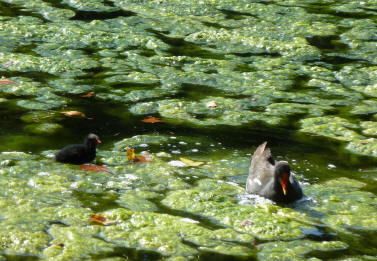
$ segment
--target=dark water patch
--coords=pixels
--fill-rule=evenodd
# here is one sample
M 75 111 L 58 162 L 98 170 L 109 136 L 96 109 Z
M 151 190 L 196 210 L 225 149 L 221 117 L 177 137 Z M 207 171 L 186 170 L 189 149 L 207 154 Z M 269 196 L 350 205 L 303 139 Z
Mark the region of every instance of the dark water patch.
M 337 236 L 336 233 L 328 231 L 327 230 L 325 227 L 321 228 L 322 227 L 316 227 L 308 229 L 303 229 L 303 232 L 305 236 L 309 239 L 316 241 L 322 242 L 323 241 L 330 241 L 337 240 Z
M 40 260 L 42 259 L 38 256 L 32 255 L 12 255 L 2 254 L 2 256 L 6 259 L 4 260 L 11 261 L 35 261 Z
M 74 11 L 77 13 L 72 17 L 69 19 L 72 20 L 89 21 L 96 20 L 100 20 L 113 19 L 119 17 L 127 17 L 136 15 L 134 12 L 122 10 L 117 10 L 115 11 L 107 12 L 87 11 Z
M 182 56 L 197 57 L 204 58 L 221 59 L 225 59 L 225 58 L 224 54 L 220 54 L 211 52 L 209 50 L 203 49 L 200 45 L 185 41 L 183 38 L 178 38 L 170 37 L 158 31 L 149 29 L 148 31 L 154 33 L 157 38 L 161 40 L 165 43 L 170 45 L 171 47 L 166 51 L 168 52 L 175 56 Z
M 240 64 L 236 66 L 234 70 L 236 71 L 245 72 L 255 72 L 256 70 L 257 69 L 247 64 Z
M 56 76 L 52 74 L 46 72 L 34 71 L 22 71 L 24 72 L 16 71 L 9 71 L 2 72 L 1 75 L 7 78 L 14 77 L 23 77 L 32 79 L 34 81 L 42 83 L 45 83 L 50 80 L 56 78 Z M 1 93 L 1 89 L 0 91 Z
M 247 12 L 233 11 L 235 10 L 225 9 L 219 9 L 225 16 L 226 19 L 241 20 L 242 20 L 248 17 L 253 17 L 258 18 L 258 16 L 252 14 Z M 253 2 L 252 0 L 251 2 Z
M 335 46 L 333 42 L 335 40 L 339 40 L 339 37 L 335 35 L 324 36 L 320 36 L 316 35 L 317 36 L 307 37 L 306 36 L 306 40 L 307 40 L 309 44 L 320 49 L 335 49 Z
M 0 4 L 0 12 L 2 16 L 18 17 L 19 16 L 30 16 L 38 18 L 42 20 L 43 21 L 47 22 L 47 20 L 41 15 L 37 13 L 30 11 L 26 11 L 26 10 L 23 6 L 12 4 L 6 3 L 1 1 Z
M 375 255 L 377 252 L 377 230 L 373 229 L 367 229 L 363 227 L 357 227 L 344 225 L 344 227 L 348 230 L 352 232 L 352 234 L 348 235 L 345 234 L 341 235 L 347 244 L 349 244 L 353 254 L 364 254 L 366 253 L 371 255 Z
M 377 8 L 373 8 L 363 7 L 358 7 L 361 9 L 368 11 L 377 12 Z
M 183 83 L 182 86 L 178 92 L 173 96 L 176 98 L 180 98 L 191 99 L 195 100 L 202 99 L 209 96 L 225 96 L 228 94 L 227 93 L 223 91 L 210 86 L 205 85 L 195 84 Z
M 256 260 L 258 259 L 256 257 L 246 256 L 244 256 L 228 255 L 216 253 L 208 251 L 199 250 L 198 260 L 201 261 L 239 261 L 248 260 L 253 261 L 251 260 Z
M 303 7 L 307 13 L 319 14 L 323 15 L 324 14 L 331 15 L 335 17 L 344 18 L 351 18 L 360 19 L 371 18 L 375 16 L 374 14 L 370 14 L 363 12 L 346 12 L 332 9 L 327 5 L 310 4 L 309 6 Z M 364 9 L 360 7 L 359 9 Z
M 95 213 L 97 213 L 105 211 L 111 209 L 119 208 L 121 207 L 116 201 L 119 197 L 119 193 L 91 193 L 80 191 L 75 190 L 74 192 L 73 190 L 73 196 L 75 196 L 81 202 L 83 207 L 88 208 L 89 208 Z
M 309 252 L 305 255 L 308 258 L 317 258 L 321 260 L 332 260 L 340 258 L 346 255 L 349 251 L 346 249 L 336 249 L 334 250 L 322 250 L 324 251 L 318 250 L 313 250 Z
M 282 56 L 278 53 L 270 52 L 272 53 L 262 51 L 260 52 L 251 52 L 239 53 L 241 52 L 235 53 L 231 53 L 234 55 L 241 57 L 251 57 L 255 56 L 266 57 L 278 57 Z
M 118 246 L 112 249 L 112 251 L 99 253 L 97 254 L 91 255 L 91 260 L 102 260 L 106 258 L 114 258 L 118 257 L 123 258 L 127 260 L 149 260 L 147 261 L 162 260 L 160 259 L 164 257 L 159 253 L 151 250 L 138 249 L 129 247 L 122 246 Z M 105 240 L 102 237 L 98 236 L 94 238 L 104 240 L 105 242 L 112 243 Z
M 210 22 L 201 22 L 205 25 L 209 27 L 212 27 L 218 29 L 231 29 L 231 27 L 225 26 L 218 23 Z

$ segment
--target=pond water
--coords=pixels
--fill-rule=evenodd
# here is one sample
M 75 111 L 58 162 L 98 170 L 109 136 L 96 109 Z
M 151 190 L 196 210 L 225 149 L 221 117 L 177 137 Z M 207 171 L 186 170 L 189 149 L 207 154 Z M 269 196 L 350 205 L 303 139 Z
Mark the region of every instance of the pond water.
M 48 0 L 0 0 L 0 81 L 0 260 L 308 260 L 377 260 L 377 121 L 377 1 L 294 1 L 250 1 L 214 0 L 210 1 Z M 276 159 L 289 161 L 307 197 L 289 206 L 279 206 L 261 198 L 245 194 L 244 189 L 252 153 L 263 141 L 267 141 Z M 96 165 L 106 165 L 110 172 L 83 171 L 79 166 L 56 163 L 51 156 L 60 148 L 71 143 L 80 143 L 89 132 L 97 133 L 102 141 L 97 150 Z M 154 158 L 152 162 L 132 164 L 127 161 L 126 147 L 134 147 L 137 155 L 147 152 Z M 95 214 L 104 216 L 106 225 L 96 225 L 90 217 Z M 162 122 L 149 123 L 142 120 L 152 116 L 160 118 Z

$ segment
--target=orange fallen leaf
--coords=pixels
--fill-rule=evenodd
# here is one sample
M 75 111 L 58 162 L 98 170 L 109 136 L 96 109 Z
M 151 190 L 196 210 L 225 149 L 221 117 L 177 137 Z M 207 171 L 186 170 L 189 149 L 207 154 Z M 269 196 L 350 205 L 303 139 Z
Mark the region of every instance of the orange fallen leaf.
M 145 151 L 143 155 L 137 156 L 135 155 L 134 148 L 127 148 L 127 158 L 129 162 L 134 163 L 145 163 L 153 161 L 153 157 L 147 152 L 146 153 Z
M 217 107 L 217 105 L 215 101 L 210 101 L 206 103 L 206 107 L 208 108 Z
M 107 219 L 104 215 L 100 214 L 94 214 L 90 216 L 91 222 L 91 224 L 96 225 L 100 225 L 105 226 L 113 224 L 117 222 L 118 221 Z
M 129 162 L 132 162 L 135 158 L 134 148 L 127 148 L 127 158 Z
M 59 112 L 61 113 L 68 117 L 75 118 L 86 118 L 86 115 L 83 113 L 79 111 L 62 111 L 64 112 Z
M 0 81 L 0 85 L 4 85 L 15 84 L 17 83 L 13 81 L 6 78 L 1 78 Z
M 92 91 L 91 91 L 86 94 L 81 95 L 80 97 L 86 98 L 90 98 L 90 97 L 94 96 L 95 93 Z
M 149 117 L 143 119 L 142 122 L 147 123 L 152 123 L 163 122 L 162 120 L 156 117 L 151 116 L 147 116 Z
M 83 164 L 79 165 L 80 169 L 85 171 L 100 172 L 105 172 L 112 173 L 112 171 L 106 167 L 104 166 L 96 165 L 92 165 Z

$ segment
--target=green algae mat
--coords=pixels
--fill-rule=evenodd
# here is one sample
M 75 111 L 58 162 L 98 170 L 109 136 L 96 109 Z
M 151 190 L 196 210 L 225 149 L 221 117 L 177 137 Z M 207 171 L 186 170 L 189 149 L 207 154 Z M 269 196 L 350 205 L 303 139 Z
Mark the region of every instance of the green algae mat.
M 0 0 L 0 260 L 344 260 L 377 260 L 377 1 L 251 0 L 166 1 L 120 0 Z M 264 141 L 268 141 L 276 159 L 289 161 L 307 197 L 289 206 L 279 206 L 262 198 L 244 193 L 251 153 Z M 95 164 L 108 168 L 87 168 L 54 162 L 53 154 L 64 145 L 80 142 L 89 131 L 98 134 L 103 142 L 98 148 Z M 148 155 L 147 162 L 131 163 L 127 157 L 127 147 L 133 147 L 137 155 Z

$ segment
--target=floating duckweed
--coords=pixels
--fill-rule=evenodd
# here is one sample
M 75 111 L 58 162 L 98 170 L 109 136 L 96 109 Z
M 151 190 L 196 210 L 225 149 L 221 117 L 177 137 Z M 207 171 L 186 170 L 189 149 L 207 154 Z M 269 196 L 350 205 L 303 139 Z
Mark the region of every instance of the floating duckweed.
M 364 100 L 363 102 L 355 106 L 354 107 L 349 113 L 362 115 L 368 114 L 377 113 L 377 101 L 373 100 Z
M 243 188 L 236 187 L 232 185 L 224 183 L 216 183 L 212 180 L 209 181 L 201 180 L 198 187 L 190 190 L 181 190 L 169 193 L 162 203 L 170 208 L 187 211 L 194 214 L 207 217 L 214 221 L 224 225 L 233 227 L 240 231 L 251 233 L 251 234 L 263 239 L 294 238 L 302 236 L 301 227 L 308 227 L 307 223 L 312 222 L 304 215 L 300 215 L 300 223 L 297 217 L 298 213 L 292 210 L 279 210 L 278 206 L 268 205 L 264 207 L 239 205 L 232 196 L 238 193 L 243 193 Z M 214 190 L 208 190 L 206 183 L 208 182 L 216 185 Z M 252 225 L 246 226 L 241 223 L 246 220 L 252 220 Z M 230 189 L 234 192 L 225 192 Z
M 84 11 L 93 11 L 98 12 L 119 10 L 117 8 L 108 6 L 109 5 L 105 5 L 103 0 L 91 0 L 90 2 L 86 1 L 76 0 L 64 0 L 62 1 L 72 7 L 76 8 L 76 9 Z
M 241 234 L 231 229 L 225 230 L 218 230 L 212 231 L 191 222 L 188 222 L 180 217 L 164 214 L 160 214 L 145 212 L 130 212 L 123 209 L 116 209 L 104 213 L 112 219 L 118 220 L 117 225 L 113 226 L 103 227 L 101 233 L 104 238 L 112 242 L 129 247 L 135 247 L 157 251 L 163 255 L 182 256 L 191 256 L 198 253 L 196 249 L 188 245 L 183 243 L 185 241 L 200 245 L 205 249 L 210 248 L 210 251 L 216 253 L 231 253 L 236 255 L 249 256 L 253 253 L 249 248 L 237 245 L 235 242 L 251 243 L 253 239 L 251 236 Z
M 125 148 L 139 146 L 143 144 L 157 145 L 165 142 L 168 141 L 168 137 L 164 136 L 156 135 L 139 135 L 128 138 L 127 138 L 118 142 L 114 144 L 114 149 L 118 151 L 124 150 Z
M 315 242 L 307 240 L 296 240 L 288 242 L 281 241 L 270 243 L 259 244 L 257 248 L 261 251 L 257 253 L 260 260 L 309 260 L 305 257 L 311 252 L 337 252 L 348 249 L 348 245 L 342 242 L 338 241 L 331 241 Z M 318 260 L 312 258 L 310 260 Z
M 13 231 L 0 231 L 0 249 L 3 251 L 7 251 L 7 255 L 33 255 L 37 256 L 42 254 L 41 250 L 48 245 L 49 240 L 49 236 L 44 232 L 40 231 L 36 232 L 32 232 L 12 230 Z
M 325 136 L 340 140 L 347 141 L 351 141 L 357 139 L 361 139 L 364 137 L 349 129 L 350 128 L 358 128 L 358 126 L 349 122 L 345 119 L 339 117 L 329 116 L 325 116 L 323 117 L 319 117 L 304 119 L 300 121 L 302 125 L 301 132 L 306 132 Z
M 360 126 L 363 128 L 363 134 L 367 135 L 376 136 L 377 134 L 377 122 L 371 121 L 364 121 L 366 122 L 361 122 Z
M 149 201 L 138 196 L 135 192 L 136 191 L 125 191 L 127 192 L 123 193 L 117 201 L 118 204 L 124 208 L 136 211 L 148 211 L 152 212 L 157 210 L 157 208 L 155 204 Z
M 63 127 L 62 125 L 55 123 L 43 123 L 39 124 L 30 124 L 24 127 L 24 130 L 31 133 L 38 134 L 46 134 L 51 135 L 56 133 L 57 131 L 62 129 Z
M 346 149 L 354 153 L 370 156 L 377 156 L 377 140 L 375 139 L 368 139 L 366 140 L 356 140 L 349 143 L 348 144 L 346 147 Z
M 53 239 L 49 247 L 44 249 L 43 254 L 49 259 L 59 260 L 86 259 L 90 258 L 92 255 L 113 251 L 115 247 L 115 245 L 111 243 L 108 243 L 101 239 L 93 237 L 95 235 L 99 233 L 100 231 L 99 227 L 95 226 L 81 227 L 64 227 L 56 225 L 53 225 L 48 231 Z

